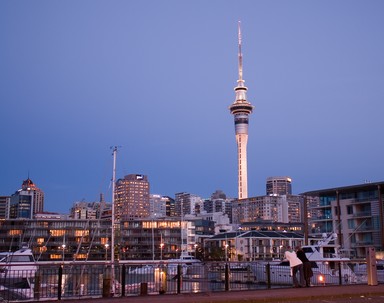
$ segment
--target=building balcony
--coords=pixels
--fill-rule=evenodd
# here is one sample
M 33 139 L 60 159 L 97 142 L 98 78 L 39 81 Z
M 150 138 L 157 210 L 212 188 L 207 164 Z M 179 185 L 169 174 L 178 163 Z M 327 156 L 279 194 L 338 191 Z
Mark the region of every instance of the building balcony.
M 375 198 L 371 199 L 372 198 L 363 198 L 365 199 L 361 198 L 363 199 L 351 199 L 350 202 L 352 204 L 369 204 L 373 202 L 373 201 L 377 201 L 379 199 Z
M 361 226 L 357 229 L 352 229 L 354 230 L 350 231 L 356 234 L 356 233 L 365 232 L 363 233 L 368 232 L 378 231 L 372 226 Z
M 310 207 L 309 205 L 308 210 L 312 210 L 323 209 L 331 209 L 331 205 L 329 204 L 325 205 L 311 206 Z
M 322 217 L 312 218 L 311 217 L 311 222 L 318 222 L 322 221 L 320 222 L 327 221 L 332 221 L 332 218 L 328 216 L 320 216 Z
M 371 240 L 367 241 L 369 240 L 365 241 L 358 241 L 354 243 L 351 243 L 351 246 L 354 247 L 364 247 L 371 246 L 373 245 L 373 241 Z
M 353 214 L 354 219 L 355 218 L 360 217 L 370 217 L 372 216 L 371 211 L 366 211 L 364 212 L 358 212 Z

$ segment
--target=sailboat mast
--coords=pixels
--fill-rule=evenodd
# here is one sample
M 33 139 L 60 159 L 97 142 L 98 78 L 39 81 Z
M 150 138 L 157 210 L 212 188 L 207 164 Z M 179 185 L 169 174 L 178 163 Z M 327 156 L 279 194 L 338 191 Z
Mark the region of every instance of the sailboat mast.
M 115 197 L 115 193 L 116 173 L 116 160 L 117 148 L 116 145 L 113 149 L 113 165 L 112 184 L 112 216 L 111 220 L 112 222 L 111 241 L 111 250 L 112 250 L 111 255 L 111 259 L 112 265 L 114 262 L 114 246 L 115 238 L 114 240 L 115 216 L 115 202 L 114 204 Z
M 114 294 L 114 270 L 115 254 L 114 256 L 115 250 L 115 202 L 114 204 L 115 198 L 115 194 L 116 174 L 116 164 L 117 146 L 113 147 L 113 164 L 112 185 L 112 199 L 111 226 L 111 278 L 112 291 Z

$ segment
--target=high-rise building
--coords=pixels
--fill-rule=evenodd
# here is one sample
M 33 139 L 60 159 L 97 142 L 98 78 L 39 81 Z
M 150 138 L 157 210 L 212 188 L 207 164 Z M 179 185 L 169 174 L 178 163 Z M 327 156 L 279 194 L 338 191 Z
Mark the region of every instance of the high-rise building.
M 32 219 L 35 214 L 44 212 L 44 192 L 35 185 L 29 177 L 28 179 L 23 181 L 21 189 L 15 192 L 11 197 L 10 203 L 9 218 L 21 218 Z
M 123 179 L 119 179 L 116 181 L 115 194 L 115 216 L 117 220 L 125 220 L 139 218 L 144 218 L 149 217 L 150 213 L 150 187 L 148 179 L 146 175 L 136 174 L 126 175 Z
M 153 217 L 165 217 L 167 214 L 167 202 L 170 200 L 166 197 L 162 196 L 158 194 L 150 194 L 150 216 Z
M 252 197 L 241 200 L 234 200 L 232 206 L 232 223 L 237 224 L 247 222 L 254 222 L 264 220 L 285 223 L 299 223 L 303 222 L 303 197 L 296 195 L 268 195 L 264 196 Z
M 247 175 L 247 152 L 248 130 L 248 116 L 253 112 L 253 107 L 250 102 L 248 102 L 246 96 L 247 88 L 244 83 L 243 76 L 242 51 L 241 48 L 242 43 L 240 23 L 239 21 L 238 32 L 238 76 L 237 85 L 234 89 L 236 94 L 236 101 L 229 107 L 230 111 L 234 116 L 235 129 L 237 146 L 238 164 L 238 199 L 243 199 L 248 198 Z
M 183 192 L 179 193 L 175 193 L 175 205 L 176 215 L 182 217 L 186 215 L 194 215 L 200 213 L 200 210 L 204 209 L 203 208 L 203 199 L 200 197 L 194 194 Z
M 269 195 L 291 195 L 292 193 L 292 188 L 291 183 L 292 181 L 290 177 L 268 177 L 266 183 L 266 194 Z
M 9 214 L 10 198 L 9 196 L 0 196 L 0 220 L 9 218 Z
M 79 202 L 75 202 L 70 210 L 70 218 L 77 219 L 95 219 L 104 218 L 109 216 L 110 218 L 111 207 L 111 203 L 106 203 L 105 201 L 93 202 L 89 202 L 81 201 Z

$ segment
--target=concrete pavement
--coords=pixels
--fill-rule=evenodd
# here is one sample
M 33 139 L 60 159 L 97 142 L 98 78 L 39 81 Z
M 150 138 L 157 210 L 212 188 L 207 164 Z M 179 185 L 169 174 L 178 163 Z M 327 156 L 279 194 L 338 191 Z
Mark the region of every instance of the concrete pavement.
M 213 292 L 201 293 L 152 295 L 105 298 L 95 298 L 61 299 L 66 303 L 99 303 L 103 302 L 118 303 L 141 303 L 145 302 L 158 303 L 235 303 L 239 302 L 244 303 L 287 302 L 320 299 L 329 300 L 341 298 L 355 298 L 365 296 L 377 297 L 381 297 L 384 303 L 384 284 L 380 284 L 376 286 L 362 285 L 330 286 L 319 286 L 307 288 L 284 288 L 246 291 Z

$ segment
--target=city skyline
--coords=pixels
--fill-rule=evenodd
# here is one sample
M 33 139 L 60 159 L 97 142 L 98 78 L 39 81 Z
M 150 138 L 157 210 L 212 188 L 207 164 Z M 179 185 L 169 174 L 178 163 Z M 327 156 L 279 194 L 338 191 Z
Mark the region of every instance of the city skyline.
M 233 86 L 237 73 L 237 21 L 242 21 L 244 67 L 249 90 L 248 97 L 256 106 L 249 129 L 248 154 L 248 197 L 265 194 L 265 180 L 272 176 L 291 176 L 293 193 L 382 180 L 384 143 L 382 138 L 384 103 L 384 57 L 382 1 L 331 1 L 313 2 L 299 1 L 221 1 L 180 3 L 176 1 L 142 1 L 138 3 L 126 1 L 83 1 L 79 3 L 25 2 L 4 1 L 0 3 L 0 36 L 3 46 L 0 50 L 1 109 L 0 130 L 0 195 L 12 195 L 28 177 L 45 193 L 45 211 L 66 212 L 76 200 L 97 201 L 103 192 L 107 201 L 111 201 L 112 155 L 111 146 L 120 146 L 117 158 L 117 179 L 129 174 L 147 174 L 151 187 L 151 193 L 171 196 L 184 191 L 207 197 L 220 188 L 230 197 L 237 197 L 237 176 L 236 143 L 233 139 L 233 118 L 228 113 L 228 106 L 233 100 Z

